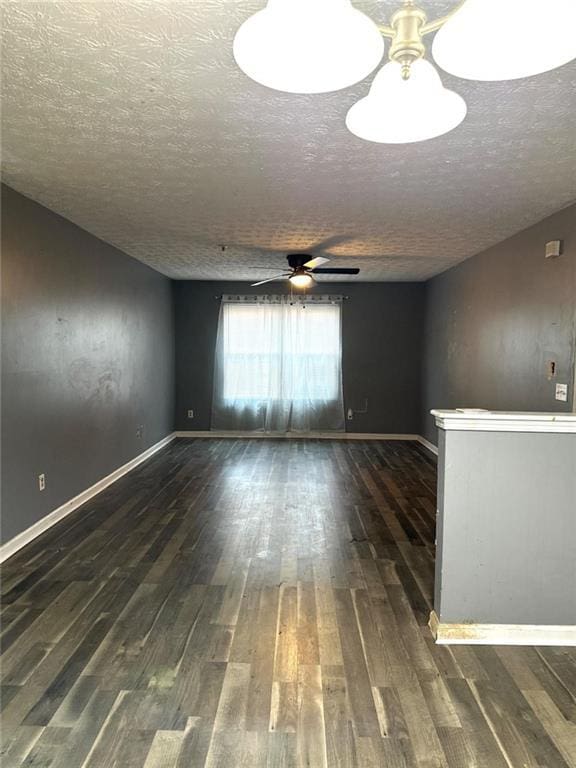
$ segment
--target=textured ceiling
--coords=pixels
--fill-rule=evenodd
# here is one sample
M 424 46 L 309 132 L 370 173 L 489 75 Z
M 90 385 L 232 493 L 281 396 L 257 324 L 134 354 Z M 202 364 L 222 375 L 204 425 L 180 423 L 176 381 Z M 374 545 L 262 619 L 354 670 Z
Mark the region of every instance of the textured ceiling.
M 250 81 L 235 66 L 231 49 L 234 33 L 242 21 L 264 5 L 264 0 L 136 0 L 77 2 L 3 0 L 3 134 L 4 180 L 10 185 L 171 277 L 203 279 L 263 279 L 285 265 L 284 253 L 294 250 L 334 256 L 342 266 L 360 266 L 360 280 L 424 280 L 576 200 L 576 62 L 539 77 L 505 83 L 467 83 L 443 74 L 444 82 L 466 98 L 469 112 L 464 124 L 448 135 L 416 145 L 388 146 L 366 143 L 348 132 L 343 121 L 349 106 L 366 93 L 371 78 L 342 92 L 304 97 L 274 92 Z M 355 2 L 378 22 L 386 22 L 396 2 Z M 453 6 L 452 2 L 421 0 L 431 18 Z

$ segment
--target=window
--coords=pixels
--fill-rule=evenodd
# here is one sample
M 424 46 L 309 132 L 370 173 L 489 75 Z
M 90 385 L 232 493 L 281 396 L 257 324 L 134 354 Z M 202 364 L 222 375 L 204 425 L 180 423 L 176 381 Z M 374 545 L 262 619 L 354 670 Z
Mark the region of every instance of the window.
M 340 362 L 340 328 L 339 307 L 334 305 L 294 306 L 288 313 L 283 306 L 256 306 L 227 304 L 224 308 L 224 400 L 272 398 L 277 399 L 312 399 L 333 400 L 337 398 L 339 389 L 338 374 Z
M 330 410 L 337 414 L 342 410 L 341 360 L 341 302 L 322 301 L 306 303 L 301 300 L 290 301 L 287 297 L 262 297 L 253 301 L 223 301 L 220 318 L 217 354 L 215 397 L 215 413 L 225 414 L 226 428 L 248 428 L 230 426 L 238 420 L 249 421 L 251 426 L 260 421 L 262 429 L 273 421 L 276 429 L 294 428 L 295 422 L 311 424 L 323 422 L 326 428 L 341 428 L 326 426 L 326 421 L 340 425 L 340 417 L 324 419 Z

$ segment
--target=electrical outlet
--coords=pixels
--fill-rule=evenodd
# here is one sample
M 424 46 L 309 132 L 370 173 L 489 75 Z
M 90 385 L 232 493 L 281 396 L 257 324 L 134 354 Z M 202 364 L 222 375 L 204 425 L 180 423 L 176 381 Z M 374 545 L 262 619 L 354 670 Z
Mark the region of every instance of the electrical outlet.
M 555 393 L 555 399 L 563 402 L 567 402 L 568 398 L 568 384 L 556 384 Z
M 187 415 L 188 419 L 193 419 L 194 417 L 194 411 L 193 409 L 189 409 L 187 412 Z
M 136 433 L 136 438 L 138 439 L 142 439 L 143 435 L 143 425 L 139 425 L 137 428 Z
M 557 365 L 555 360 L 548 360 L 546 364 L 546 373 L 549 380 L 555 378 L 557 374 Z
M 43 472 L 42 474 L 38 475 L 38 486 L 40 491 L 44 491 L 46 486 L 46 482 L 45 475 Z
M 353 420 L 354 413 L 352 408 L 349 408 L 347 412 L 347 419 L 349 420 Z

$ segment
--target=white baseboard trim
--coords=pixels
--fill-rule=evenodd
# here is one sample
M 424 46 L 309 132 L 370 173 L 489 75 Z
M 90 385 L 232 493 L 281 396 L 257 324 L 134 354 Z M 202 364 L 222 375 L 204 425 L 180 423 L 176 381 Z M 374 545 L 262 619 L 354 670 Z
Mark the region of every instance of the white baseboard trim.
M 176 431 L 174 436 L 186 438 L 242 438 L 265 439 L 308 439 L 306 438 L 333 440 L 392 440 L 415 441 L 422 445 L 435 455 L 438 456 L 438 448 L 422 436 L 415 434 L 378 433 L 325 432 L 301 433 L 273 433 L 242 431 Z
M 160 450 L 173 440 L 176 435 L 172 433 L 102 479 L 84 491 L 49 513 L 27 529 L 0 546 L 0 564 L 83 504 L 92 498 Z
M 563 625 L 555 626 L 551 625 L 497 624 L 467 624 L 445 623 L 440 622 L 436 612 L 432 611 L 430 615 L 429 626 L 435 639 L 436 644 L 444 645 L 461 644 L 486 645 L 550 646 L 576 646 L 576 625 Z
M 426 439 L 422 436 L 417 436 L 417 441 L 435 455 L 438 456 L 438 447 L 433 444 Z
M 419 435 L 413 434 L 356 433 L 344 432 L 319 432 L 303 433 L 295 432 L 283 433 L 238 431 L 178 431 L 174 433 L 176 437 L 193 438 L 238 438 L 269 439 L 314 439 L 337 440 L 388 440 L 421 441 Z

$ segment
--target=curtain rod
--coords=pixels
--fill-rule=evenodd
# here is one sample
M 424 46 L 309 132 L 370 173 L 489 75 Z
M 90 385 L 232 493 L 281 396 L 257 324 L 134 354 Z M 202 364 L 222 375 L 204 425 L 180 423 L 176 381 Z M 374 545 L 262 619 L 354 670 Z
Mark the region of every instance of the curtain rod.
M 301 295 L 291 296 L 288 294 L 270 294 L 276 296 L 286 296 L 290 298 L 296 298 L 305 299 L 306 297 Z M 349 300 L 350 296 L 345 295 L 333 294 L 316 294 L 321 296 L 328 295 L 335 295 L 344 300 Z M 218 300 L 223 298 L 223 294 L 219 295 L 215 295 L 213 298 Z M 270 295 L 268 294 L 253 294 L 254 297 L 265 295 Z M 252 296 L 252 294 L 242 294 L 247 295 Z

